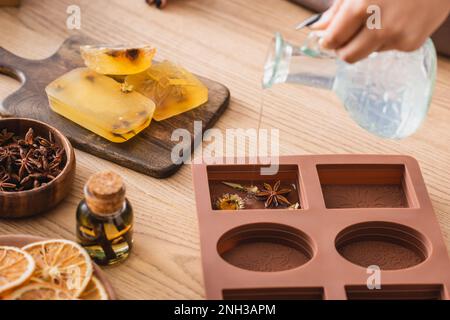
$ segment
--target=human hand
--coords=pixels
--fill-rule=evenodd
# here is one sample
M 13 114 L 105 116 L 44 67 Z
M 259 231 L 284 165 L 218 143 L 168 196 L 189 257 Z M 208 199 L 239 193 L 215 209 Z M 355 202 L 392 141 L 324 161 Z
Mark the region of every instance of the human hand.
M 157 8 L 161 8 L 165 7 L 168 1 L 169 0 L 146 0 L 146 1 L 149 5 L 153 5 L 154 4 Z
M 327 49 L 334 49 L 342 60 L 353 63 L 367 57 L 371 52 L 390 50 L 413 51 L 421 47 L 427 38 L 443 23 L 450 12 L 450 0 L 336 0 L 331 8 L 325 12 L 321 19 L 311 27 L 316 30 L 324 30 L 325 34 L 322 41 L 322 46 Z M 372 5 L 376 5 L 380 8 L 381 20 L 381 29 L 370 29 L 365 25 L 369 15 L 366 10 Z

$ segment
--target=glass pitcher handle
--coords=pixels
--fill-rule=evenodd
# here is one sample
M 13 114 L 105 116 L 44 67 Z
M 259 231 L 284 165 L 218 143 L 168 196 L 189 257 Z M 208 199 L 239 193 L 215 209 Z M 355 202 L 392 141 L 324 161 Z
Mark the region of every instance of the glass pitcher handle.
M 308 56 L 316 58 L 327 58 L 334 59 L 337 57 L 334 50 L 329 50 L 323 49 L 321 45 L 321 41 L 324 35 L 324 31 L 314 31 L 310 32 L 307 38 L 304 43 L 300 48 L 301 53 Z

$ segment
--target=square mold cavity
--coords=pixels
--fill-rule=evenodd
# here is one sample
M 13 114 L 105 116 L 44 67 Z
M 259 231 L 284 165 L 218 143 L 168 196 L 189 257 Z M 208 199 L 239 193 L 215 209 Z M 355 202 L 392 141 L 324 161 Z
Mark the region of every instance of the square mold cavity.
M 365 286 L 346 286 L 346 292 L 348 300 L 442 300 L 443 292 L 443 285 L 438 285 L 382 285 L 381 289 L 377 290 L 377 289 L 370 290 Z
M 223 290 L 223 299 L 226 300 L 324 300 L 324 289 L 318 287 L 316 288 L 266 288 L 244 289 L 227 289 Z
M 337 165 L 318 165 L 317 168 L 326 207 L 330 209 L 351 208 L 405 208 L 416 207 L 414 199 L 414 194 L 412 185 L 408 178 L 404 165 L 376 164 L 341 164 Z
M 226 195 L 238 195 L 244 204 L 243 210 L 260 209 L 265 209 L 265 201 L 257 198 L 252 194 L 243 190 L 239 190 L 225 183 L 237 184 L 246 188 L 257 187 L 261 191 L 264 187 L 264 183 L 270 184 L 272 188 L 280 180 L 280 185 L 278 190 L 287 189 L 292 190 L 287 194 L 283 196 L 293 205 L 299 203 L 298 209 L 305 207 L 301 197 L 299 182 L 299 171 L 297 165 L 280 165 L 278 172 L 274 175 L 261 175 L 260 171 L 261 165 L 215 165 L 207 167 L 208 181 L 212 210 L 219 210 L 217 204 L 218 200 Z M 269 209 L 285 209 L 289 207 L 281 204 L 277 207 L 272 207 Z

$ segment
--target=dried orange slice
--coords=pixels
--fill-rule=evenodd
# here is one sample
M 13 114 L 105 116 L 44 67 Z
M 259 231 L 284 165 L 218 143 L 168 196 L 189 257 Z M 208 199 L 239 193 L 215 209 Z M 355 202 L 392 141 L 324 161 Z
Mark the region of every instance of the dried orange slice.
M 88 254 L 81 246 L 74 242 L 66 240 L 49 240 L 33 243 L 22 248 L 29 253 L 34 259 L 36 263 L 36 270 L 32 277 L 45 281 L 58 287 L 69 293 L 73 298 L 77 298 L 84 290 L 88 284 L 92 276 L 93 268 L 91 260 Z
M 72 295 L 61 288 L 48 283 L 42 282 L 36 283 L 31 283 L 17 289 L 10 294 L 5 297 L 5 300 L 69 300 L 73 299 Z
M 32 275 L 35 269 L 35 263 L 31 255 L 24 251 L 14 247 L 2 246 L 0 248 L 0 294 L 3 293 L 20 285 L 29 279 Z
M 99 279 L 94 276 L 93 276 L 90 281 L 88 285 L 84 291 L 80 296 L 80 299 L 85 300 L 108 300 L 109 298 L 107 293 L 106 290 L 102 284 Z

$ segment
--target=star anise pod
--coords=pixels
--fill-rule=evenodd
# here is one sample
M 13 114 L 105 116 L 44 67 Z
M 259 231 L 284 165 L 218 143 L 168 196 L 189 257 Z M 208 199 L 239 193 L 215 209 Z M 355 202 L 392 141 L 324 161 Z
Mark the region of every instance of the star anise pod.
M 22 139 L 20 139 L 16 142 L 22 147 L 28 148 L 33 147 L 37 147 L 37 146 L 34 142 L 34 132 L 32 128 L 29 128 L 24 138 Z
M 57 161 L 61 164 L 63 161 L 63 157 L 65 154 L 65 150 L 58 147 L 58 149 L 56 149 L 55 154 L 50 157 L 51 160 L 52 158 L 52 161 Z
M 31 150 L 25 153 L 25 152 L 22 148 L 20 151 L 20 158 L 15 161 L 16 165 L 19 166 L 19 170 L 18 175 L 21 180 L 24 177 L 25 173 L 31 173 L 36 166 L 36 160 L 34 160 L 31 156 L 33 151 Z
M 57 152 L 61 149 L 60 148 L 56 143 L 54 140 L 53 134 L 50 131 L 49 133 L 49 137 L 50 138 L 46 139 L 40 136 L 36 138 L 37 142 L 39 145 L 47 150 Z
M 49 163 L 46 157 L 41 157 L 40 161 L 40 165 L 37 172 L 33 172 L 29 174 L 21 180 L 20 184 L 25 187 L 30 186 L 30 183 L 33 182 L 33 187 L 35 188 L 41 185 L 51 181 L 55 179 L 59 174 L 61 172 L 60 167 L 60 160 L 56 159 Z
M 11 171 L 11 166 L 16 160 L 19 156 L 19 150 L 13 146 L 8 146 L 6 147 L 0 147 L 0 163 L 4 164 L 7 171 Z
M 11 190 L 15 188 L 16 188 L 16 184 L 9 182 L 10 178 L 8 174 L 3 174 L 3 175 L 0 179 L 0 191 L 6 191 Z
M 40 178 L 42 179 L 51 180 L 55 179 L 55 178 L 60 172 L 59 168 L 61 163 L 59 159 L 55 159 L 49 163 L 46 157 L 42 157 L 41 159 L 42 167 L 40 171 L 39 169 Z
M 32 157 L 35 159 L 40 159 L 42 157 L 47 157 L 48 155 L 48 150 L 45 148 L 41 146 L 37 149 L 33 149 L 32 152 Z
M 60 171 L 61 165 L 61 158 L 56 157 L 55 159 L 48 164 L 48 170 L 53 173 L 58 173 L 55 175 L 58 175 L 59 174 L 61 170 Z
M 286 188 L 281 190 L 280 187 L 281 181 L 277 181 L 273 187 L 269 183 L 264 183 L 264 189 L 256 194 L 256 197 L 265 199 L 265 207 L 268 208 L 273 207 L 271 206 L 277 207 L 281 204 L 288 206 L 292 205 L 285 196 L 291 192 L 291 189 Z
M 12 138 L 14 137 L 14 133 L 8 131 L 7 129 L 3 129 L 0 133 L 0 145 L 2 145 L 8 141 Z
M 37 181 L 39 182 L 35 176 L 35 174 L 30 174 L 28 175 L 20 181 L 20 189 L 23 190 L 27 190 L 33 187 L 35 182 Z
M 35 188 L 45 184 L 55 179 L 55 178 L 57 174 L 54 173 L 49 171 L 42 171 L 44 172 L 33 173 L 26 176 L 26 177 L 21 180 L 20 185 L 26 188 L 32 185 Z
M 26 134 L 24 138 L 25 142 L 29 145 L 33 145 L 34 141 L 34 130 L 31 128 L 30 127 Z

